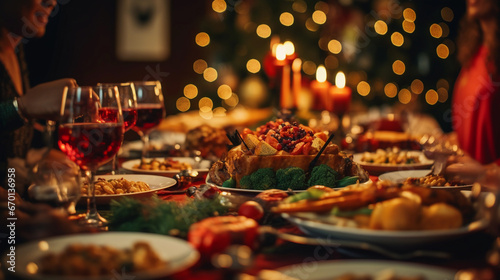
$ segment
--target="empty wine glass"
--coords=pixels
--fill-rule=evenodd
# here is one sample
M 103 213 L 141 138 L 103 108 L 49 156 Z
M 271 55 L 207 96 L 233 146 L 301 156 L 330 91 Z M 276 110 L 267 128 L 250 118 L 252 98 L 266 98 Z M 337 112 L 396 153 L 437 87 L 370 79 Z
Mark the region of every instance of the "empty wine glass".
M 97 86 L 100 87 L 111 87 L 116 86 L 119 93 L 119 97 L 122 109 L 124 128 L 125 132 L 131 129 L 136 124 L 137 120 L 137 98 L 135 90 L 134 84 L 130 82 L 125 83 L 98 83 Z M 116 175 L 119 171 L 118 161 L 117 159 L 118 155 L 115 155 L 112 160 L 112 168 L 111 173 Z M 101 118 L 106 119 L 113 116 L 108 115 L 108 111 L 104 110 L 101 110 Z
M 137 99 L 137 121 L 135 125 L 132 129 L 138 133 L 143 143 L 142 158 L 143 159 L 147 157 L 147 153 L 149 146 L 149 133 L 160 124 L 161 120 L 165 117 L 165 111 L 163 95 L 160 82 L 158 81 L 138 81 L 133 83 L 136 91 Z
M 120 104 L 118 90 L 116 86 L 105 87 L 105 86 L 94 87 L 77 87 L 64 89 L 61 111 L 61 120 L 59 128 L 58 145 L 61 151 L 67 155 L 69 159 L 76 163 L 85 173 L 89 187 L 89 198 L 87 201 L 87 212 L 85 217 L 82 221 L 84 225 L 95 227 L 101 227 L 106 226 L 107 222 L 104 218 L 100 216 L 96 208 L 94 178 L 95 172 L 99 166 L 111 160 L 114 155 L 118 152 L 123 140 L 123 117 Z M 101 115 L 103 111 L 107 111 L 110 115 L 114 115 L 115 118 L 102 119 Z

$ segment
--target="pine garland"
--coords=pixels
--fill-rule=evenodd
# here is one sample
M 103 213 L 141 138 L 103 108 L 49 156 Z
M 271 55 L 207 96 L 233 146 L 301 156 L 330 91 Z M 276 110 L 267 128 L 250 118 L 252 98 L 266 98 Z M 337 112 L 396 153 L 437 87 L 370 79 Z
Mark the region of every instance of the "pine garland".
M 146 232 L 177 236 L 186 238 L 190 225 L 196 222 L 208 217 L 226 214 L 228 212 L 228 208 L 222 205 L 219 199 L 192 199 L 185 203 L 181 203 L 170 201 L 165 201 L 154 195 L 150 200 L 138 200 L 130 198 L 124 198 L 112 201 L 111 206 L 110 229 L 116 231 L 123 231 Z

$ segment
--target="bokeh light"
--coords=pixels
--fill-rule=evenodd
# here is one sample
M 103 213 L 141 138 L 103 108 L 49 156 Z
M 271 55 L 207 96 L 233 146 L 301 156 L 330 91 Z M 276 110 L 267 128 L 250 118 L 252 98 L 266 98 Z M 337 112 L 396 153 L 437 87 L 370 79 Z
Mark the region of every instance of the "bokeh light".
M 405 89 L 401 89 L 398 94 L 398 100 L 403 104 L 408 104 L 411 100 L 412 96 L 410 91 L 409 90 L 404 88 Z
M 272 32 L 270 27 L 266 24 L 260 24 L 256 29 L 256 33 L 259 37 L 264 38 L 268 38 L 271 34 Z
M 362 81 L 358 83 L 357 88 L 358 93 L 362 96 L 367 96 L 370 92 L 371 89 L 369 84 L 365 81 Z
M 445 21 L 450 22 L 453 20 L 454 16 L 454 14 L 452 9 L 448 7 L 445 7 L 441 9 L 441 16 Z
M 425 99 L 428 104 L 433 105 L 437 103 L 439 98 L 438 95 L 438 94 L 435 90 L 431 89 L 432 90 L 428 90 L 425 95 Z
M 225 117 L 226 115 L 227 110 L 225 108 L 221 107 L 217 107 L 213 109 L 213 116 L 216 117 Z
M 315 75 L 316 71 L 316 67 L 317 68 L 315 63 L 311 61 L 305 61 L 303 64 L 302 68 L 305 74 L 310 75 Z
M 391 36 L 391 41 L 393 45 L 398 47 L 402 46 L 404 42 L 404 38 L 402 34 L 398 32 L 394 32 Z
M 218 97 L 224 100 L 225 100 L 231 97 L 233 93 L 231 87 L 228 85 L 224 84 L 220 86 L 219 87 L 217 91 Z
M 442 103 L 446 102 L 448 99 L 448 90 L 444 88 L 439 88 L 437 89 L 438 97 L 438 101 Z
M 312 32 L 316 32 L 319 28 L 319 25 L 314 22 L 312 18 L 308 18 L 305 23 L 305 25 L 308 30 Z
M 193 84 L 188 84 L 184 87 L 183 92 L 184 96 L 187 98 L 191 99 L 195 98 L 198 94 L 198 88 Z
M 413 80 L 415 81 L 412 81 L 410 88 L 413 93 L 417 94 L 421 94 L 423 92 L 424 86 L 423 82 L 421 80 L 417 79 Z
M 341 44 L 338 40 L 334 39 L 332 40 L 330 40 L 328 44 L 328 49 L 331 53 L 336 54 L 340 53 L 342 49 L 342 45 Z
M 405 70 L 405 64 L 401 60 L 397 60 L 392 64 L 393 71 L 395 74 L 400 75 L 404 74 Z
M 230 98 L 227 99 L 223 101 L 223 103 L 230 107 L 234 107 L 238 105 L 239 101 L 239 97 L 235 94 L 233 93 Z
M 375 22 L 374 27 L 375 32 L 380 35 L 384 35 L 386 34 L 388 30 L 388 26 L 387 25 L 384 21 L 380 20 L 379 20 Z
M 219 13 L 223 13 L 227 9 L 227 5 L 225 1 L 226 0 L 214 0 L 212 3 L 212 8 L 215 12 Z
M 285 26 L 289 26 L 293 25 L 294 21 L 294 18 L 292 14 L 287 12 L 285 12 L 281 14 L 279 18 L 281 24 Z
M 450 89 L 450 85 L 448 81 L 445 79 L 442 78 L 437 81 L 436 86 L 438 88 L 446 88 L 444 89 L 448 90 Z
M 325 12 L 323 13 L 328 13 L 330 7 L 328 3 L 322 1 L 318 1 L 315 5 L 314 8 L 315 10 L 319 10 Z
M 416 14 L 414 10 L 410 8 L 406 8 L 403 12 L 403 16 L 405 20 L 412 22 L 414 22 L 416 19 Z
M 312 15 L 312 19 L 316 24 L 321 25 L 325 23 L 327 19 L 325 12 L 324 12 L 320 10 L 316 10 Z
M 196 35 L 195 40 L 196 44 L 202 47 L 203 47 L 207 46 L 210 42 L 210 36 L 205 32 L 201 32 Z
M 204 79 L 209 82 L 213 82 L 217 79 L 218 75 L 217 70 L 211 67 L 209 67 L 204 70 L 203 75 Z
M 436 49 L 437 56 L 442 59 L 446 59 L 449 55 L 449 51 L 448 47 L 444 44 L 439 44 Z
M 402 23 L 402 27 L 405 32 L 409 33 L 413 33 L 415 30 L 415 23 L 410 21 L 404 20 Z
M 438 24 L 435 23 L 430 26 L 429 31 L 432 37 L 437 38 L 438 38 L 442 37 L 443 33 L 441 26 Z
M 442 22 L 440 23 L 439 24 L 440 28 L 441 26 L 442 32 L 442 37 L 447 37 L 449 34 L 449 30 L 450 32 L 448 25 L 446 23 Z
M 202 59 L 197 59 L 193 64 L 193 70 L 198 74 L 202 74 L 204 70 L 208 67 L 208 65 L 206 61 Z
M 294 54 L 295 50 L 295 48 L 294 44 L 290 41 L 285 41 L 283 44 L 285 50 L 285 54 L 288 56 Z
M 185 97 L 181 97 L 177 99 L 176 104 L 176 108 L 181 112 L 185 112 L 189 110 L 191 105 L 191 103 L 189 99 Z
M 247 70 L 251 73 L 256 73 L 260 71 L 261 67 L 261 66 L 260 62 L 256 59 L 249 59 L 246 65 Z
M 204 97 L 200 99 L 198 104 L 199 106 L 200 111 L 211 111 L 213 107 L 213 102 L 210 98 L 206 97 Z
M 301 0 L 297 0 L 293 2 L 292 7 L 293 10 L 300 13 L 305 13 L 307 10 L 307 3 L 305 1 Z
M 398 93 L 398 89 L 396 85 L 392 83 L 387 83 L 384 88 L 384 92 L 387 97 L 394 98 Z

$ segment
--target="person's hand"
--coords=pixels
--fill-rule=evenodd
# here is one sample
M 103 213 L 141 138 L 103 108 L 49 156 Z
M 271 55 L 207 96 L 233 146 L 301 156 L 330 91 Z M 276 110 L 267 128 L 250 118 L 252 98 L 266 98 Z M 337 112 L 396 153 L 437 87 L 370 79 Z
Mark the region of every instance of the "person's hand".
M 35 119 L 55 120 L 59 119 L 63 91 L 65 87 L 74 87 L 78 86 L 76 81 L 73 79 L 67 78 L 41 84 L 30 89 L 26 93 L 26 94 L 18 98 L 18 105 L 21 112 L 26 118 L 30 119 L 37 118 Z

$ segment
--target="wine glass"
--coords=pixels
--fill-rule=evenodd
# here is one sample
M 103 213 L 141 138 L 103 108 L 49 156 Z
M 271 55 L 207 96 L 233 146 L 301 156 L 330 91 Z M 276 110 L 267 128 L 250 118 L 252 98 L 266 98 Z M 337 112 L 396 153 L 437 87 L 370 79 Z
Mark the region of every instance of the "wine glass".
M 124 132 L 129 130 L 136 124 L 137 118 L 137 98 L 135 90 L 134 84 L 130 82 L 125 83 L 98 83 L 96 87 L 109 87 L 116 86 L 118 89 L 120 102 L 121 104 L 123 117 L 124 127 Z M 115 155 L 112 160 L 112 168 L 111 172 L 113 175 L 119 173 L 118 161 L 117 159 L 118 155 Z M 101 111 L 101 118 L 107 120 L 109 116 L 106 111 Z
M 94 175 L 99 166 L 109 161 L 118 151 L 123 140 L 123 117 L 119 100 L 118 90 L 116 86 L 106 87 L 102 86 L 94 88 L 86 86 L 84 87 L 64 88 L 61 110 L 61 120 L 59 128 L 58 147 L 64 153 L 84 171 L 89 185 L 89 198 L 87 202 L 87 212 L 85 217 L 82 221 L 84 225 L 100 228 L 107 225 L 107 221 L 99 215 L 96 206 L 95 196 Z M 108 112 L 110 116 L 115 116 L 105 120 L 101 119 L 102 112 Z
M 137 121 L 135 125 L 132 129 L 138 133 L 143 143 L 142 158 L 143 159 L 147 157 L 147 153 L 149 146 L 149 134 L 154 128 L 158 126 L 161 121 L 165 116 L 165 110 L 160 81 L 138 81 L 133 83 L 135 87 L 137 98 Z

